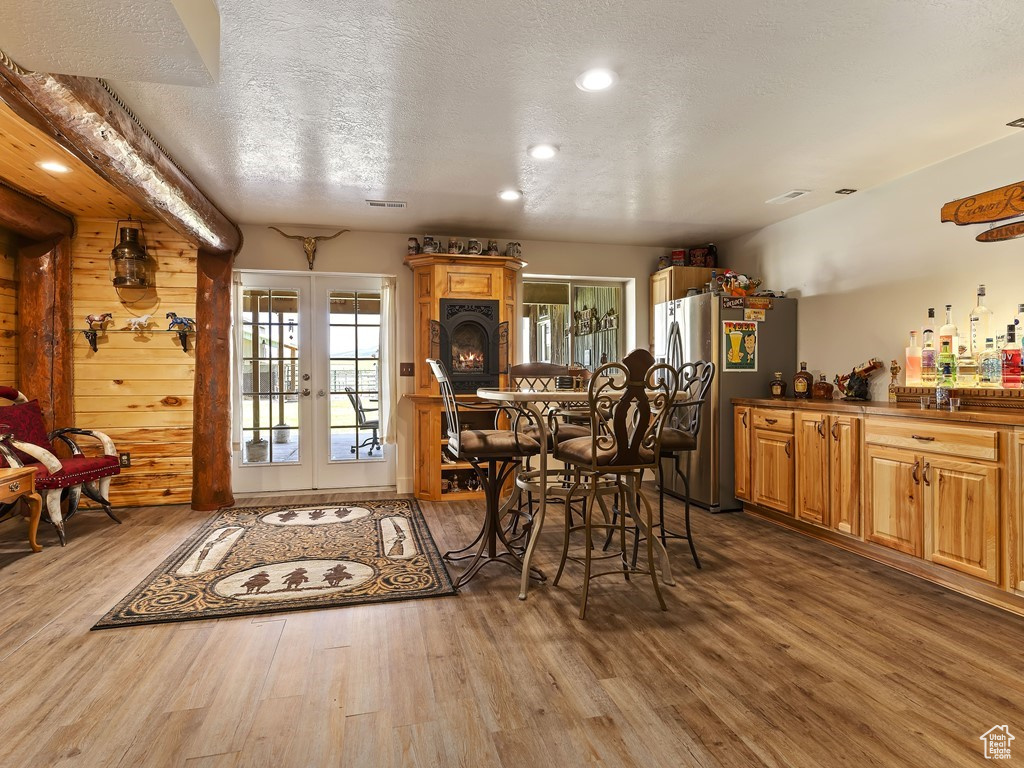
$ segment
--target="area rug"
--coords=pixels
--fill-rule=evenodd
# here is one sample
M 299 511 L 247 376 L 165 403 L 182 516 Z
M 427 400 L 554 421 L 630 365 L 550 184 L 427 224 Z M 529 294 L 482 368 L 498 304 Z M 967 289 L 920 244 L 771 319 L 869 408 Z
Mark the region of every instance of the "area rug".
M 92 628 L 99 629 L 146 624 L 207 619 L 398 600 L 454 594 L 452 583 L 415 500 L 408 499 L 377 499 L 343 504 L 236 508 L 221 511 L 205 524 Z

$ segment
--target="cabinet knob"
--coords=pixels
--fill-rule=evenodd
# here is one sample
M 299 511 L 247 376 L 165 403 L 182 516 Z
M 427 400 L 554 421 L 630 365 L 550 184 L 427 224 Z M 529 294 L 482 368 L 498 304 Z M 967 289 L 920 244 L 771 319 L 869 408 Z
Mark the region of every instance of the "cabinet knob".
M 19 490 L 21 486 L 20 481 L 16 481 L 10 483 L 8 487 L 10 492 L 15 492 Z
M 765 418 L 766 423 L 772 425 L 776 424 L 779 420 L 772 418 Z

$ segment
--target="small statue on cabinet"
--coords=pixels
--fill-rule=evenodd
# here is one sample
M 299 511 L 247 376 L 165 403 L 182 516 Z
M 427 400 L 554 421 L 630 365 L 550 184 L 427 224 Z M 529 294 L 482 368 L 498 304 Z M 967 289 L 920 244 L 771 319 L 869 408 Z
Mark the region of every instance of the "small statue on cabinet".
M 98 314 L 90 314 L 85 316 L 85 322 L 90 330 L 103 330 L 107 322 L 112 321 L 113 317 L 111 311 Z
M 126 329 L 140 333 L 144 331 L 148 328 L 152 315 L 148 314 L 142 316 L 129 318 L 126 322 Z
M 408 237 L 408 255 L 416 255 L 420 253 L 420 245 L 417 237 Z
M 512 258 L 519 258 L 521 255 L 521 244 L 518 242 L 509 242 L 506 247 L 505 256 Z
M 486 252 L 486 255 L 494 256 L 499 254 L 499 250 L 498 245 L 496 240 L 489 240 Z
M 890 368 L 891 380 L 888 389 L 888 399 L 891 404 L 897 402 L 896 392 L 898 377 L 902 369 L 902 368 L 894 358 L 891 362 Z

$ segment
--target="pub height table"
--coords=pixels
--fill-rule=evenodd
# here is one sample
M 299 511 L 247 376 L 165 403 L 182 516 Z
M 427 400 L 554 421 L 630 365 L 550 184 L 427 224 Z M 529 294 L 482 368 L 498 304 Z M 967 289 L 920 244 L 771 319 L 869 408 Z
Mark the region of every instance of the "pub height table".
M 550 408 L 578 402 L 587 398 L 587 392 L 576 390 L 544 390 L 524 389 L 506 390 L 483 388 L 477 390 L 477 397 L 483 400 L 502 403 L 514 408 L 520 408 L 530 413 L 539 427 L 540 433 L 538 440 L 541 449 L 538 458 L 538 470 L 529 474 L 536 477 L 536 488 L 539 498 L 537 511 L 533 518 L 529 540 L 522 559 L 520 600 L 526 600 L 529 585 L 532 555 L 544 523 L 550 480 L 548 468 L 549 450 L 549 432 L 547 424 L 547 413 Z M 658 551 L 662 569 L 662 581 L 669 586 L 675 586 L 667 550 L 658 538 L 654 536 L 654 543 Z M 626 492 L 627 502 L 631 508 L 635 505 L 637 489 L 627 485 Z M 651 535 L 640 515 L 635 513 L 634 518 L 645 535 Z M 517 493 L 520 486 L 517 481 Z

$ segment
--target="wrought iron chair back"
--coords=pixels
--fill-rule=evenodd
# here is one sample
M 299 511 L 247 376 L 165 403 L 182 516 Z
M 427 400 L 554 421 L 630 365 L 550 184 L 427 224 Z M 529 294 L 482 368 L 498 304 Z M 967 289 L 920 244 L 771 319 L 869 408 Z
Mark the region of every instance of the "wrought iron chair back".
M 460 437 L 461 433 L 457 405 L 450 380 L 442 364 L 437 359 L 429 358 L 426 361 L 438 383 L 444 409 L 446 434 L 443 436 L 448 439 L 452 450 L 457 455 L 461 453 Z
M 655 364 L 653 356 L 645 348 L 631 351 L 621 362 L 608 363 L 597 370 L 590 382 L 588 393 L 591 420 L 592 470 L 612 468 L 627 471 L 655 466 L 666 415 L 674 402 L 678 389 L 678 372 L 667 364 Z M 611 452 L 610 459 L 599 464 L 599 456 Z
M 699 433 L 706 398 L 715 374 L 715 364 L 708 361 L 697 361 L 677 366 L 678 380 L 678 396 L 668 420 L 667 426 L 683 431 L 695 436 Z

